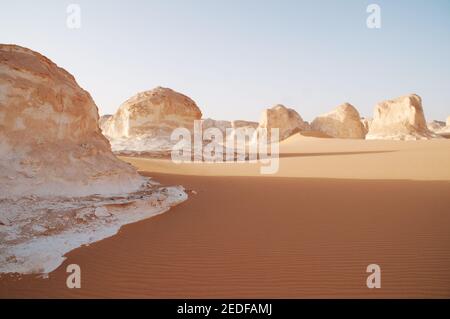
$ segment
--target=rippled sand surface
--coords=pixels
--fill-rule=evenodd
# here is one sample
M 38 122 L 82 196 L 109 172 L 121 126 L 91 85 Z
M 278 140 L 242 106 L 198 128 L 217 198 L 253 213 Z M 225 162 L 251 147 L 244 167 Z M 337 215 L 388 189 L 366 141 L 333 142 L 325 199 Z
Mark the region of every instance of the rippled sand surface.
M 189 200 L 165 214 L 123 228 L 117 236 L 69 253 L 67 261 L 45 281 L 28 275 L 19 280 L 12 278 L 1 280 L 0 296 L 69 297 L 73 296 L 92 297 L 450 297 L 450 209 L 450 184 L 445 182 L 379 181 L 353 181 L 287 178 L 229 177 L 199 177 L 152 174 L 161 181 L 170 184 L 176 181 L 196 191 Z M 65 287 L 65 267 L 71 263 L 80 264 L 82 271 L 82 290 L 70 290 Z M 366 289 L 366 266 L 372 263 L 380 264 L 382 271 L 382 288 L 378 290 Z

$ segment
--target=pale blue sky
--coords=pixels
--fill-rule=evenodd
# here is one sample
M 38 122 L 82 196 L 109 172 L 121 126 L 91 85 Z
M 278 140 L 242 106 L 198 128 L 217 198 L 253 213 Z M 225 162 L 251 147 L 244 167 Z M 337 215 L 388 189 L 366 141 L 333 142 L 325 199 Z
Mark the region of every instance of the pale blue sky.
M 91 93 L 102 114 L 113 113 L 122 102 L 134 94 L 160 85 L 172 88 L 193 98 L 201 108 L 205 117 L 220 119 L 239 119 L 258 120 L 262 109 L 280 103 L 295 109 L 309 122 L 317 115 L 327 111 L 344 102 L 350 102 L 358 108 L 362 116 L 371 116 L 375 102 L 414 92 L 422 96 L 427 119 L 444 119 L 450 115 L 450 0 L 392 0 L 388 1 L 342 0 L 313 1 L 253 0 L 226 0 L 80 1 L 8 1 L 0 0 L 0 43 L 14 43 L 39 51 L 73 74 L 80 85 Z M 66 8 L 69 3 L 78 3 L 81 7 L 82 29 L 67 29 L 66 24 Z M 382 29 L 368 29 L 366 25 L 366 7 L 373 2 L 381 6 Z

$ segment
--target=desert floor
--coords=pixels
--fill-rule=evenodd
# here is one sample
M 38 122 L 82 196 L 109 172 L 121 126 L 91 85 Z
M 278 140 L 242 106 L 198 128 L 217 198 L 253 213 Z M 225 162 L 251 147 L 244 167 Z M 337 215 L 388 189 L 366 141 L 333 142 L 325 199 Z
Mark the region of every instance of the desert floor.
M 145 174 L 166 185 L 183 185 L 189 192 L 190 199 L 166 213 L 125 227 L 115 236 L 69 253 L 65 262 L 45 280 L 36 276 L 3 275 L 0 279 L 0 297 L 148 297 L 152 298 L 191 297 L 343 297 L 450 297 L 450 140 L 416 141 L 412 142 L 324 139 L 296 135 L 281 143 L 280 170 L 276 175 L 259 175 L 259 164 L 175 164 L 166 159 L 121 158 L 136 166 Z M 73 263 L 81 265 L 83 288 L 70 290 L 66 286 L 66 266 Z M 382 288 L 373 290 L 366 288 L 366 266 L 373 263 L 380 264 Z

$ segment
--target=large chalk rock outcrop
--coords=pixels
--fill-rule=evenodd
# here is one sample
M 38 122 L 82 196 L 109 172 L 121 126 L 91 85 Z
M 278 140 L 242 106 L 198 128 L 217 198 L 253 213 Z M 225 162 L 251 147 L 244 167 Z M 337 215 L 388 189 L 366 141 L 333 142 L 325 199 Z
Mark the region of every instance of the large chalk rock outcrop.
M 79 87 L 72 75 L 40 54 L 22 47 L 11 45 L 0 45 L 0 273 L 48 273 L 56 269 L 65 259 L 64 255 L 74 249 L 114 235 L 123 226 L 164 212 L 188 198 L 182 187 L 161 187 L 147 178 L 141 177 L 132 166 L 117 159 L 112 153 L 107 139 L 102 135 L 98 124 L 99 118 L 97 108 L 88 92 Z
M 364 125 L 361 121 L 359 113 L 354 106 L 348 103 L 345 103 L 328 113 L 318 116 L 311 124 L 312 130 L 319 131 L 332 137 L 339 138 L 360 139 L 364 139 L 366 132 Z
M 404 96 L 391 100 L 383 101 L 375 106 L 373 121 L 370 126 L 366 139 L 379 139 L 402 140 L 413 140 L 434 138 L 438 136 L 429 130 L 426 123 L 421 98 L 415 94 Z
M 446 126 L 450 127 L 450 116 L 449 116 L 446 121 Z
M 101 128 L 105 135 L 112 138 L 131 137 L 146 135 L 155 137 L 160 136 L 170 136 L 173 130 L 179 127 L 184 127 L 189 129 L 193 129 L 194 120 L 200 120 L 203 115 L 194 101 L 188 97 L 169 88 L 157 87 L 157 88 L 137 94 L 126 101 L 122 104 L 114 115 L 103 123 Z
M 310 129 L 309 124 L 303 120 L 301 116 L 294 110 L 279 104 L 271 108 L 264 110 L 261 117 L 258 127 L 259 128 L 267 129 L 269 137 L 272 128 L 279 128 L 279 141 L 283 140 L 296 133 Z
M 28 49 L 13 45 L 0 45 L 0 198 L 12 195 L 77 195 L 119 193 L 137 190 L 143 182 L 141 178 L 131 166 L 117 159 L 112 153 L 107 139 L 102 135 L 98 125 L 98 110 L 89 93 L 80 88 L 73 76 L 42 55 Z

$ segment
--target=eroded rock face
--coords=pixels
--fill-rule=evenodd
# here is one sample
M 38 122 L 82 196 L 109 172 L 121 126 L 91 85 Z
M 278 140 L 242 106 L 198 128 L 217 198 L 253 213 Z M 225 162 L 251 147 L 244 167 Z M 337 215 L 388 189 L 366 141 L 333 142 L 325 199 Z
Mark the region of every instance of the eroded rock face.
M 367 134 L 370 128 L 370 126 L 373 120 L 372 118 L 361 118 L 361 121 L 363 125 L 365 130 L 365 134 Z
M 265 110 L 264 109 L 259 123 L 258 128 L 262 128 L 267 129 L 270 137 L 270 129 L 275 128 L 279 128 L 279 141 L 283 140 L 296 133 L 297 132 L 308 130 L 310 129 L 309 124 L 303 120 L 301 116 L 294 110 L 286 107 L 282 105 L 277 105 L 273 107 Z
M 311 128 L 316 131 L 319 131 L 333 137 L 338 138 L 365 139 L 366 131 L 362 122 L 359 114 L 355 107 L 348 103 L 345 103 L 330 112 L 317 117 L 311 124 Z
M 428 128 L 425 119 L 421 98 L 415 94 L 400 97 L 393 100 L 383 101 L 375 106 L 373 121 L 367 134 L 366 139 L 380 139 L 403 140 L 409 140 L 428 139 L 437 137 L 437 135 L 431 132 Z
M 105 135 L 112 138 L 132 137 L 145 135 L 148 136 L 170 136 L 171 132 L 178 127 L 193 128 L 194 120 L 200 120 L 202 115 L 201 111 L 193 100 L 186 96 L 171 89 L 167 88 L 158 87 L 152 90 L 139 93 L 132 97 L 122 104 L 114 115 L 102 124 L 102 130 Z
M 80 88 L 72 75 L 40 54 L 25 48 L 13 45 L 0 45 L 0 197 L 15 195 L 80 195 L 114 193 L 119 193 L 138 189 L 142 183 L 142 179 L 131 166 L 120 161 L 112 154 L 108 141 L 101 133 L 98 124 L 98 110 L 89 93 Z
M 449 116 L 446 121 L 446 126 L 450 127 L 450 116 Z

